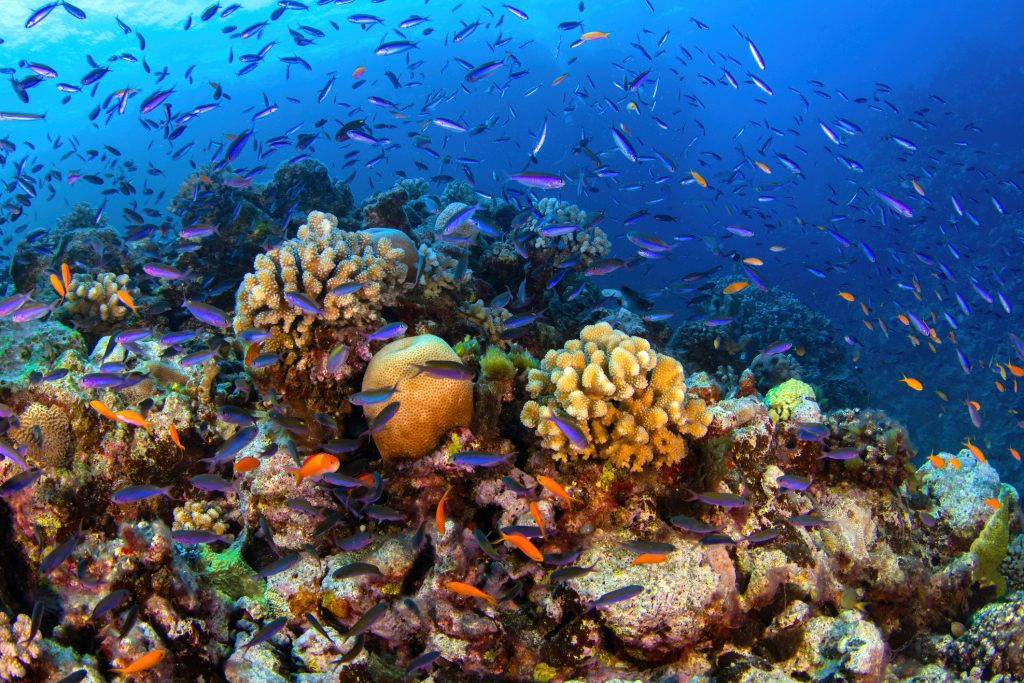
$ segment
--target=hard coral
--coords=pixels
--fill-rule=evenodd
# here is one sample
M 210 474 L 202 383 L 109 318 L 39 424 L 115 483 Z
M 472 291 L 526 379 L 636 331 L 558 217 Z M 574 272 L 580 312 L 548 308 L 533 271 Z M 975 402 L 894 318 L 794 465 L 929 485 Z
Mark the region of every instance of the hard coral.
M 385 236 L 376 236 L 366 231 L 346 232 L 337 230 L 337 217 L 315 211 L 309 214 L 307 223 L 300 227 L 297 236 L 255 259 L 255 272 L 247 274 L 237 292 L 234 325 L 236 332 L 252 327 L 262 327 L 292 338 L 293 345 L 300 349 L 311 345 L 316 326 L 369 328 L 381 323 L 380 307 L 395 304 L 400 285 L 407 277 L 406 254 Z M 284 295 L 290 292 L 306 294 L 323 308 L 321 315 L 312 315 L 288 303 Z M 363 284 L 356 292 L 340 295 L 330 294 L 333 287 L 352 280 Z
M 125 291 L 133 298 L 138 296 L 138 291 L 128 287 L 129 275 L 106 272 L 96 276 L 86 273 L 77 273 L 72 276 L 62 310 L 67 315 L 80 321 L 85 320 L 102 323 L 113 323 L 125 319 L 131 312 L 129 308 L 117 294 L 118 291 Z
M 27 447 L 26 457 L 31 461 L 48 468 L 65 466 L 70 463 L 75 451 L 75 436 L 67 412 L 59 406 L 48 406 L 38 403 L 32 403 L 20 414 L 18 426 L 11 428 L 8 433 L 19 443 Z
M 39 641 L 26 642 L 31 629 L 31 620 L 28 615 L 20 614 L 12 625 L 5 612 L 0 611 L 0 680 L 6 681 L 19 680 L 25 677 L 33 663 L 40 655 Z
M 431 334 L 395 340 L 379 350 L 367 366 L 362 383 L 363 391 L 395 386 L 398 390 L 393 399 L 400 404 L 399 410 L 374 436 L 374 440 L 384 459 L 417 458 L 429 453 L 447 431 L 455 427 L 468 425 L 473 415 L 473 385 L 471 380 L 440 378 L 419 370 L 414 366 L 433 361 L 459 362 L 460 358 L 444 340 Z M 368 420 L 376 417 L 388 403 L 364 406 Z
M 814 389 L 809 385 L 799 380 L 789 379 L 768 391 L 765 397 L 765 401 L 769 407 L 769 411 L 772 419 L 777 421 L 790 420 L 804 402 L 816 400 Z
M 702 399 L 687 400 L 683 368 L 677 360 L 654 351 L 645 339 L 629 336 L 604 322 L 583 328 L 579 339 L 569 340 L 561 350 L 551 350 L 543 358 L 540 369 L 529 371 L 527 389 L 534 400 L 528 401 L 522 409 L 521 420 L 542 438 L 544 447 L 556 452 L 556 459 L 597 457 L 637 472 L 652 461 L 657 466 L 675 463 L 685 457 L 687 449 L 684 437 L 703 437 L 711 420 L 711 413 Z M 589 443 L 584 449 L 572 444 L 551 419 L 555 410 L 561 410 L 578 422 Z

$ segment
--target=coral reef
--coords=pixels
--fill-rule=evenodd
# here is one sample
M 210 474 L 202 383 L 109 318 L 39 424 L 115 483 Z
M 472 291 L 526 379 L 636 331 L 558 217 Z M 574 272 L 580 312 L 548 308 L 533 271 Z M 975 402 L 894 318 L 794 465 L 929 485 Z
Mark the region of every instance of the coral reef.
M 312 346 L 317 327 L 369 329 L 381 322 L 380 309 L 396 302 L 400 284 L 407 276 L 406 253 L 384 236 L 376 236 L 366 232 L 345 232 L 337 229 L 337 217 L 314 211 L 292 239 L 255 259 L 255 271 L 245 276 L 238 290 L 233 325 L 236 332 L 255 327 L 272 330 L 276 342 L 301 350 Z M 287 294 L 302 294 L 322 310 L 318 313 L 308 311 L 286 300 Z M 353 292 L 333 293 L 333 288 L 349 283 L 360 283 L 360 287 Z
M 110 272 L 96 274 L 76 273 L 71 278 L 66 297 L 60 309 L 63 316 L 76 321 L 79 326 L 94 329 L 110 329 L 111 325 L 125 321 L 133 312 L 117 292 L 125 293 L 133 300 L 139 296 L 139 291 L 129 285 L 129 276 L 125 274 L 118 275 Z
M 473 413 L 473 388 L 471 379 L 432 373 L 426 365 L 432 362 L 460 363 L 459 355 L 442 339 L 432 335 L 420 335 L 390 342 L 374 354 L 364 373 L 362 388 L 363 392 L 394 387 L 395 391 L 392 401 L 399 404 L 399 409 L 383 426 L 373 432 L 374 442 L 385 459 L 417 458 L 432 451 L 442 436 L 452 428 L 469 424 Z M 389 403 L 382 402 L 363 406 L 369 420 L 376 418 Z
M 569 340 L 560 351 L 550 350 L 542 359 L 540 368 L 529 372 L 528 391 L 533 399 L 523 406 L 521 420 L 542 438 L 544 447 L 554 451 L 559 459 L 596 457 L 636 471 L 650 463 L 659 466 L 676 463 L 687 455 L 685 437 L 698 438 L 706 433 L 711 415 L 702 399 L 687 400 L 683 369 L 679 362 L 652 349 L 647 341 L 612 329 L 606 322 L 583 328 L 578 340 Z M 553 418 L 557 409 L 577 422 L 586 441 L 585 446 L 571 441 Z
M 65 410 L 59 406 L 49 406 L 38 403 L 32 403 L 19 414 L 17 426 L 12 426 L 7 433 L 18 443 L 26 447 L 26 457 L 32 462 L 47 468 L 66 467 L 74 457 L 76 446 L 76 441 L 69 417 Z

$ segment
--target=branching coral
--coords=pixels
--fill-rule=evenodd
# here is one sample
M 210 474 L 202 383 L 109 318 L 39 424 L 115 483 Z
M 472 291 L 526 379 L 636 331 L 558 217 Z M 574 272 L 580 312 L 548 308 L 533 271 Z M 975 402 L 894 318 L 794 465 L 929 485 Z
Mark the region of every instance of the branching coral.
M 31 629 L 31 620 L 29 616 L 22 614 L 17 617 L 13 625 L 5 613 L 0 610 L 0 680 L 7 681 L 21 680 L 25 677 L 33 662 L 41 655 L 38 638 L 29 643 L 27 639 Z
M 59 406 L 48 406 L 38 403 L 31 403 L 19 416 L 18 426 L 12 426 L 9 433 L 17 442 L 27 447 L 26 455 L 30 461 L 49 468 L 67 466 L 75 453 L 75 436 L 66 411 Z
M 77 273 L 72 276 L 62 310 L 72 317 L 82 320 L 95 319 L 106 323 L 115 322 L 125 319 L 132 311 L 118 295 L 118 291 L 127 292 L 133 299 L 138 296 L 138 290 L 129 287 L 129 276 L 124 274 L 118 275 L 106 271 L 95 276 L 87 273 Z
M 553 450 L 557 459 L 597 457 L 637 472 L 650 462 L 657 466 L 672 464 L 684 458 L 687 451 L 685 436 L 702 437 L 711 421 L 711 413 L 702 399 L 687 401 L 683 368 L 677 360 L 654 351 L 645 339 L 629 336 L 604 322 L 583 328 L 579 339 L 568 340 L 562 350 L 551 350 L 544 356 L 539 369 L 529 371 L 527 389 L 534 400 L 525 403 L 521 414 L 523 424 L 534 429 L 542 439 L 544 447 Z M 584 449 L 572 444 L 552 419 L 556 410 L 562 411 L 578 423 L 588 443 Z
M 460 311 L 471 321 L 477 325 L 484 336 L 493 344 L 498 343 L 501 339 L 501 334 L 504 328 L 505 321 L 512 317 L 512 313 L 503 307 L 487 307 L 482 300 L 478 299 L 472 303 L 468 302 L 460 306 Z
M 580 207 L 554 198 L 543 198 L 536 204 L 542 220 L 528 219 L 521 231 L 530 235 L 527 245 L 532 261 L 557 263 L 566 259 L 573 255 L 578 255 L 581 264 L 585 266 L 604 257 L 609 253 L 611 246 L 606 234 L 598 227 L 577 230 L 571 233 L 554 237 L 543 235 L 540 231 L 543 225 L 573 225 L 582 226 L 586 223 L 587 215 Z
M 225 512 L 225 507 L 220 501 L 186 501 L 184 505 L 173 510 L 174 529 L 197 529 L 209 531 L 218 534 L 225 534 L 228 529 L 228 521 Z
M 379 312 L 383 306 L 393 305 L 407 273 L 404 250 L 395 247 L 387 237 L 378 237 L 366 231 L 346 232 L 337 230 L 337 217 L 314 211 L 309 214 L 307 223 L 300 227 L 297 236 L 255 259 L 255 271 L 246 275 L 237 293 L 233 325 L 237 332 L 252 327 L 260 327 L 291 336 L 295 347 L 302 348 L 310 345 L 317 326 L 369 328 L 381 323 Z M 320 315 L 309 313 L 288 302 L 285 297 L 289 293 L 304 294 L 322 308 Z M 334 294 L 331 289 L 348 282 L 360 282 L 363 286 L 354 292 Z
M 461 274 L 457 272 L 459 264 L 458 260 L 434 249 L 430 244 L 421 244 L 418 249 L 422 266 L 422 272 L 419 277 L 419 293 L 425 300 L 437 300 L 447 298 L 472 273 L 468 270 Z

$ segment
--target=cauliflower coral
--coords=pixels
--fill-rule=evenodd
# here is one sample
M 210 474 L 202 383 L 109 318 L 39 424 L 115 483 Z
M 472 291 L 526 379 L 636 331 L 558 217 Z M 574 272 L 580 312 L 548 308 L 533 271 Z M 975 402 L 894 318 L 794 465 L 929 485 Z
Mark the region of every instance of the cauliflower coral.
M 371 328 L 382 323 L 379 312 L 383 306 L 393 305 L 408 272 L 409 246 L 395 244 L 387 233 L 365 231 L 349 232 L 337 229 L 337 217 L 315 211 L 309 214 L 306 224 L 300 227 L 296 237 L 255 258 L 255 271 L 245 276 L 237 294 L 233 325 L 236 333 L 251 327 L 266 328 L 292 338 L 297 348 L 311 346 L 317 325 Z M 284 296 L 288 293 L 304 293 L 322 308 L 320 315 L 313 315 L 289 303 Z M 332 289 L 348 282 L 358 282 L 363 286 L 354 292 L 332 294 Z
M 702 399 L 687 400 L 683 368 L 677 360 L 655 351 L 647 340 L 630 336 L 603 322 L 583 328 L 579 339 L 568 340 L 561 350 L 549 350 L 538 368 L 529 371 L 527 389 L 532 398 L 522 408 L 521 421 L 540 435 L 544 447 L 556 452 L 554 458 L 562 460 L 596 457 L 637 472 L 649 463 L 659 466 L 673 464 L 683 459 L 687 453 L 686 436 L 698 438 L 705 434 L 713 416 Z M 552 419 L 558 410 L 575 420 L 588 442 L 584 449 L 571 442 Z

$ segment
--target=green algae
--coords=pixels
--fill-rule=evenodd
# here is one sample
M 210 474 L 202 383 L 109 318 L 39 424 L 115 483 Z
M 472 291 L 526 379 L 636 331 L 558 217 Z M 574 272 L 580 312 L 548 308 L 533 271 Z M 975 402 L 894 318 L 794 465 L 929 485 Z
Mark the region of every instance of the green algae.
M 232 600 L 236 600 L 242 597 L 249 597 L 260 600 L 264 599 L 264 587 L 256 572 L 248 565 L 242 557 L 243 542 L 236 542 L 222 552 L 217 552 L 204 545 L 199 548 L 199 556 L 201 571 L 214 588 Z
M 507 381 L 513 379 L 517 373 L 517 369 L 510 356 L 503 351 L 499 346 L 491 345 L 480 359 L 480 366 L 484 377 L 489 381 L 496 382 Z

